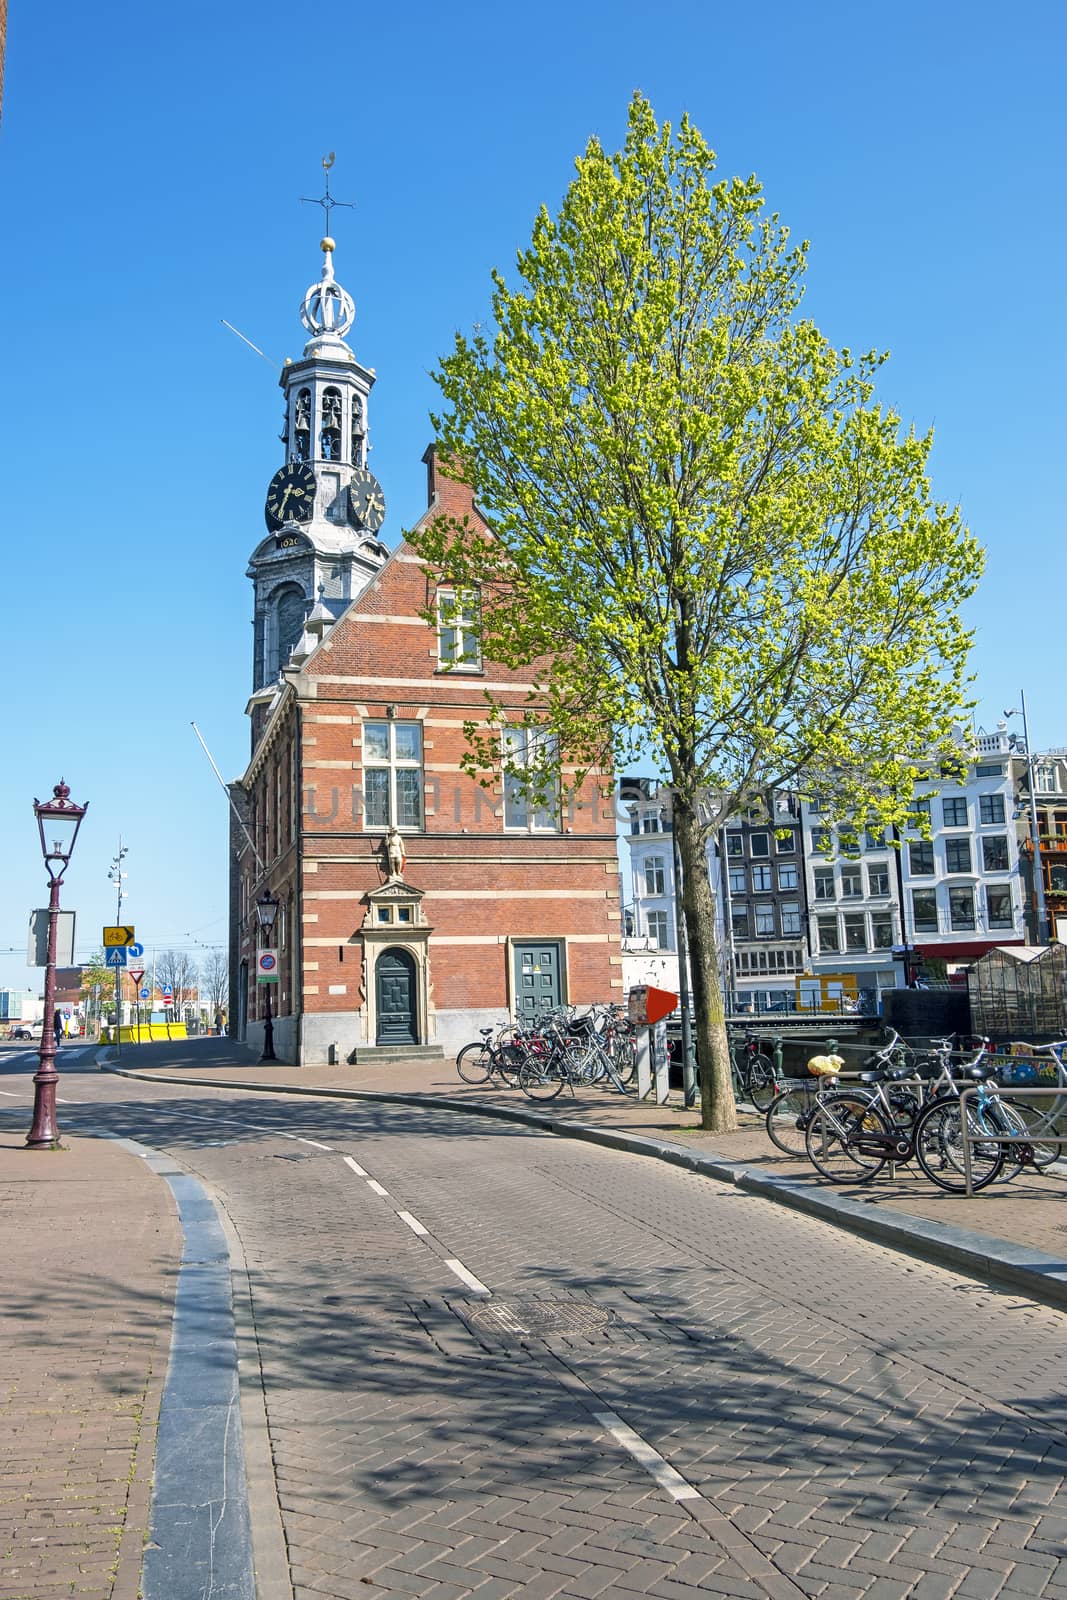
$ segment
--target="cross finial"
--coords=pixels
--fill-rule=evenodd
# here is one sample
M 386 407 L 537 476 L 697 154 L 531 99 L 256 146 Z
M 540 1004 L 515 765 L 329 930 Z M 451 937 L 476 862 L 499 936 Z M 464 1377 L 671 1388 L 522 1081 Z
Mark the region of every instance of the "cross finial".
M 330 236 L 330 214 L 332 209 L 338 206 L 349 208 L 355 208 L 355 202 L 343 202 L 336 199 L 331 195 L 329 184 L 329 174 L 335 160 L 335 153 L 331 152 L 322 158 L 322 165 L 324 172 L 325 190 L 324 195 L 320 198 L 301 197 L 301 203 L 308 203 L 317 204 L 322 207 L 325 217 L 325 235 Z

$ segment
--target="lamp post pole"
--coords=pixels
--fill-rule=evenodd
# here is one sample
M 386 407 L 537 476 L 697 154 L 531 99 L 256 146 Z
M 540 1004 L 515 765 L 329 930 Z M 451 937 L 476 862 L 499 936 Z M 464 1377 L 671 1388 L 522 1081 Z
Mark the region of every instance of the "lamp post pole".
M 1029 736 L 1025 694 L 1020 690 L 1020 712 L 1023 724 L 1023 736 L 1028 777 L 1030 819 L 1033 844 L 1033 865 L 1037 943 L 1047 943 L 1050 937 L 1044 888 L 1043 867 L 1036 796 L 1036 767 Z M 1015 709 L 1005 712 L 1006 717 L 1015 714 Z
M 266 946 L 270 949 L 271 931 L 278 911 L 279 901 L 267 888 L 257 901 L 256 909 L 259 926 L 263 934 Z M 259 1060 L 266 1062 L 276 1060 L 273 1041 L 273 1022 L 271 1002 L 271 982 L 266 983 L 263 1051 Z
M 56 1046 L 54 1019 L 57 940 L 61 885 L 87 805 L 79 806 L 69 800 L 69 789 L 62 780 L 54 788 L 52 802 L 34 802 L 44 858 L 50 884 L 44 994 L 44 1012 L 38 1070 L 34 1077 L 34 1101 L 32 1125 L 26 1139 L 26 1147 L 54 1149 L 59 1148 L 59 1135 L 56 1120 L 56 1089 L 58 1078 L 55 1066 Z

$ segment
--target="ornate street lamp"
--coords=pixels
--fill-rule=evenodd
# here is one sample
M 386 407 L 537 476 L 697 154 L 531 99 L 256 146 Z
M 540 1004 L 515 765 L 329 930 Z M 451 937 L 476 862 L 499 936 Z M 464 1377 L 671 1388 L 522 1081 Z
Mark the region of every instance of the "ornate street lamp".
M 62 781 L 54 787 L 52 801 L 34 801 L 34 811 L 38 822 L 42 852 L 50 884 L 44 999 L 44 1010 L 38 1071 L 35 1078 L 33 1122 L 26 1140 L 27 1147 L 55 1149 L 59 1144 L 55 1107 L 58 1076 L 55 1067 L 56 1044 L 54 1027 L 56 954 L 60 888 L 88 804 L 81 806 L 69 800 L 70 788 Z
M 279 906 L 279 901 L 268 888 L 257 900 L 256 909 L 259 926 L 263 933 L 265 946 L 269 949 L 271 940 L 271 933 Z M 276 1061 L 273 1043 L 273 1022 L 271 1004 L 271 985 L 266 983 L 263 1051 L 259 1060 L 264 1061 Z

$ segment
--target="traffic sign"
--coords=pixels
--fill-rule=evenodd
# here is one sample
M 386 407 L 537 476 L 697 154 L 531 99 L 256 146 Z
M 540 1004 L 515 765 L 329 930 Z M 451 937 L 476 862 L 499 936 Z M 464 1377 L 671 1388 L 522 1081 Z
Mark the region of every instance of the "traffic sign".
M 103 937 L 102 941 L 105 948 L 118 947 L 127 947 L 135 941 L 135 930 L 133 926 L 122 925 L 120 926 L 104 926 L 103 931 Z
M 129 960 L 135 960 L 144 956 L 144 948 L 142 944 L 138 943 L 129 943 L 127 947 Z
M 150 991 L 148 988 L 142 987 L 139 992 L 140 999 L 145 1000 L 150 999 Z
M 256 967 L 256 983 L 277 983 L 279 978 L 278 960 L 275 951 L 261 947 L 257 950 Z
M 173 997 L 169 994 L 164 994 L 162 998 L 162 1004 L 165 1009 L 173 1007 Z
M 164 998 L 172 998 L 173 994 L 173 986 L 170 984 L 164 984 L 161 991 Z
M 125 946 L 116 946 L 105 950 L 105 965 L 110 968 L 125 968 L 127 964 L 127 955 Z
M 137 967 L 128 967 L 128 974 L 135 985 L 140 985 L 141 981 L 144 976 L 144 969 Z

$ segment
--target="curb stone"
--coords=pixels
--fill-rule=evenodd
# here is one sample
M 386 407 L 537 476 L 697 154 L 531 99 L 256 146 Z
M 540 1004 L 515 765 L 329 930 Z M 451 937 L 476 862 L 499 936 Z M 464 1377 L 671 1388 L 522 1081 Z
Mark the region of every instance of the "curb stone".
M 1036 1249 L 927 1219 L 875 1211 L 839 1194 L 828 1193 L 792 1179 L 780 1177 L 667 1141 L 594 1125 L 576 1123 L 535 1112 L 441 1095 L 236 1082 L 118 1068 L 98 1057 L 100 1069 L 136 1080 L 280 1095 L 426 1106 L 519 1123 L 553 1134 L 659 1160 L 732 1185 L 763 1198 L 835 1224 L 874 1241 L 975 1278 L 993 1280 L 1058 1308 L 1067 1307 L 1067 1262 Z

